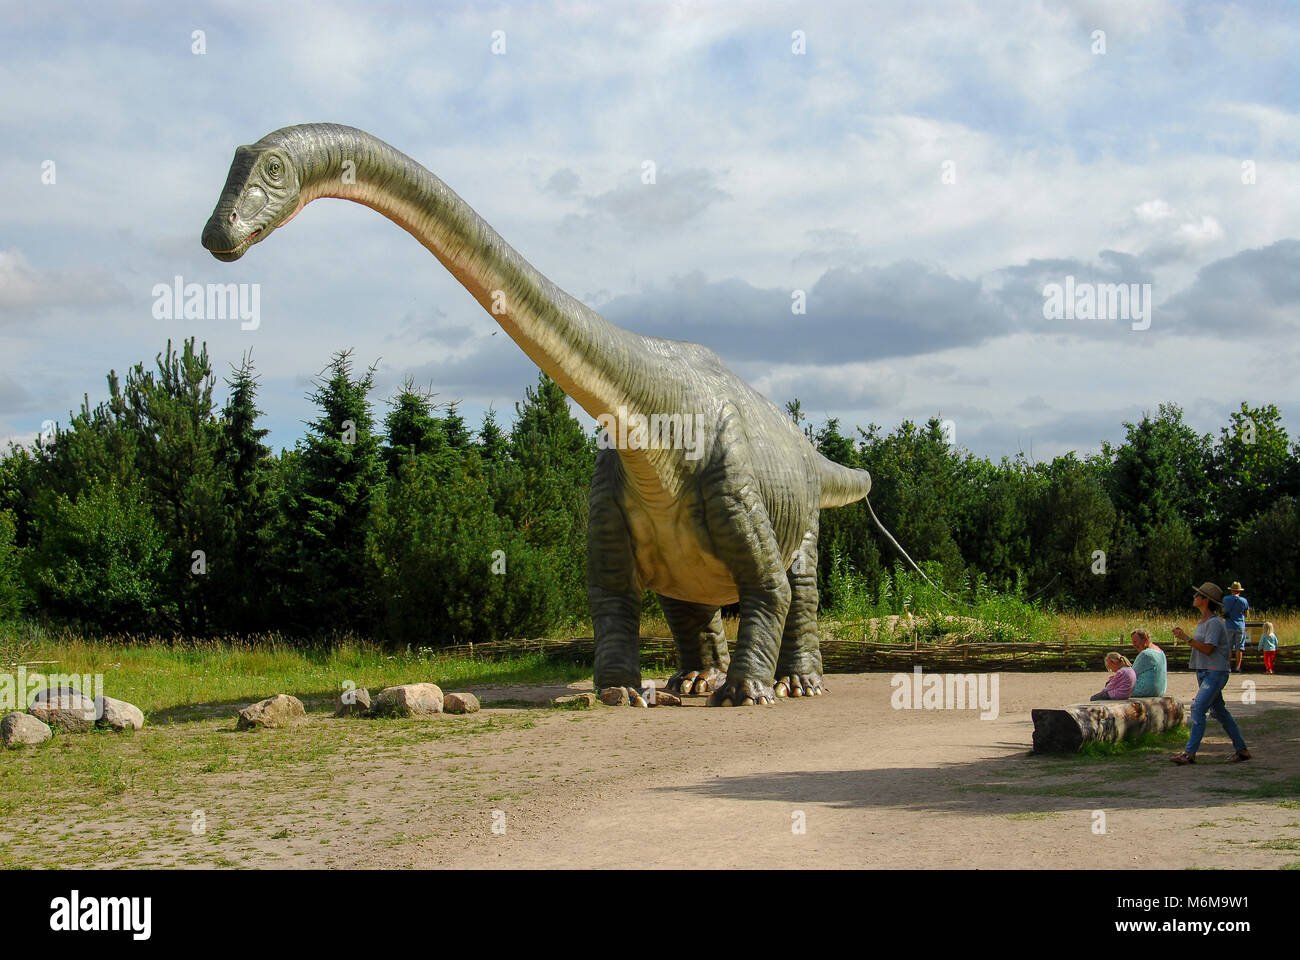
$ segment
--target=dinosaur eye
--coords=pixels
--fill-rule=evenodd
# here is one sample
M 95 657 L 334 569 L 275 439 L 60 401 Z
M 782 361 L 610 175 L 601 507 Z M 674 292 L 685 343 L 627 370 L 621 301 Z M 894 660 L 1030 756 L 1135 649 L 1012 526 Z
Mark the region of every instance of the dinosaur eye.
M 278 179 L 282 171 L 282 164 L 278 158 L 272 157 L 267 163 L 266 168 L 269 176 L 273 179 Z

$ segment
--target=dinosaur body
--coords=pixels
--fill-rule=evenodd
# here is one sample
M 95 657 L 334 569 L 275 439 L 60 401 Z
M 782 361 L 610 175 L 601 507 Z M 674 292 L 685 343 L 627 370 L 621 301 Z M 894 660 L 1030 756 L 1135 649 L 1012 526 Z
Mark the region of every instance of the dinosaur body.
M 614 325 L 543 277 L 439 179 L 410 158 L 360 130 L 325 123 L 284 128 L 236 151 L 225 188 L 203 233 L 203 245 L 219 259 L 236 260 L 317 197 L 341 197 L 369 205 L 410 232 L 441 261 L 530 357 L 605 428 L 592 484 L 588 536 L 588 593 L 596 639 L 595 686 L 626 688 L 633 703 L 640 702 L 639 623 L 642 589 L 656 591 L 676 642 L 680 664 L 669 689 L 711 694 L 710 704 L 744 705 L 824 692 L 817 632 L 816 546 L 819 509 L 854 502 L 870 492 L 870 476 L 825 460 L 781 410 L 729 370 L 715 352 L 699 344 L 642 336 Z M 735 653 L 729 657 L 718 608 L 738 601 L 742 612 Z

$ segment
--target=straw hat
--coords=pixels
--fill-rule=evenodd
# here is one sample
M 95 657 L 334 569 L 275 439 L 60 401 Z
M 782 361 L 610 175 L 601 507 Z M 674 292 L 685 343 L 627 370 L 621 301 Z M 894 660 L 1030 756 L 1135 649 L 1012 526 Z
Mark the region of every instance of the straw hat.
M 1242 584 L 1238 581 L 1234 581 L 1228 590 L 1236 592 L 1243 590 Z
M 1213 603 L 1222 606 L 1223 591 L 1219 586 L 1211 582 L 1207 581 L 1199 587 L 1193 587 L 1198 593 L 1205 596 Z

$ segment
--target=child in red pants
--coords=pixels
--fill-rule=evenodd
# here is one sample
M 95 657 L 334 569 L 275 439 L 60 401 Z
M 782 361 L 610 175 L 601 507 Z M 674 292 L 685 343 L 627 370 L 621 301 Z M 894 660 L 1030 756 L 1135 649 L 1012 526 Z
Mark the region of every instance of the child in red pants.
M 1259 642 L 1259 648 L 1263 655 L 1265 670 L 1266 674 L 1273 674 L 1278 640 L 1274 632 L 1274 624 L 1270 622 L 1265 622 L 1263 634 Z

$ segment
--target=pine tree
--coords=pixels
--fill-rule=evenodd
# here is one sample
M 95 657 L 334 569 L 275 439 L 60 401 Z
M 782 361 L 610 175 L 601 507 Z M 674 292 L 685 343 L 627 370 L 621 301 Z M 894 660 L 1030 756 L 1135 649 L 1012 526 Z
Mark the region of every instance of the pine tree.
M 566 394 L 554 381 L 541 372 L 536 389 L 527 388 L 525 402 L 516 405 L 517 418 L 510 437 L 510 454 L 521 475 L 520 497 L 513 505 L 513 521 L 528 543 L 544 550 L 555 570 L 563 593 L 562 608 L 566 616 L 580 618 L 586 615 L 585 571 L 587 502 L 595 458 L 595 441 L 569 412 Z
M 484 415 L 478 436 L 478 441 L 482 458 L 486 463 L 496 463 L 502 461 L 508 454 L 508 440 L 507 436 L 497 423 L 494 409 L 489 407 Z
M 322 413 L 308 424 L 307 436 L 298 445 L 299 458 L 291 464 L 285 505 L 287 541 L 294 545 L 286 591 L 290 601 L 289 617 L 294 631 L 313 632 L 365 629 L 373 615 L 366 583 L 366 547 L 367 529 L 376 500 L 381 497 L 385 470 L 380 455 L 380 439 L 375 435 L 368 395 L 373 385 L 375 367 L 353 378 L 351 350 L 337 351 L 309 397 Z
M 189 338 L 177 354 L 169 340 L 165 352 L 156 355 L 156 373 L 138 364 L 128 372 L 123 393 L 113 395 L 110 404 L 134 436 L 136 468 L 144 483 L 154 514 L 170 545 L 171 557 L 164 576 L 165 591 L 176 612 L 176 627 L 185 634 L 201 635 L 207 632 L 210 605 L 214 590 L 210 575 L 213 564 L 219 564 L 225 534 L 222 495 L 226 480 L 217 452 L 220 429 L 214 415 L 213 391 L 215 382 L 205 343 L 197 353 L 194 338 Z
M 246 634 L 269 628 L 277 585 L 272 561 L 278 508 L 274 466 L 269 448 L 263 441 L 269 431 L 256 425 L 263 412 L 256 407 L 257 380 L 250 355 L 245 354 L 227 382 L 230 391 L 221 415 L 217 457 L 225 472 L 222 499 L 225 524 L 222 550 L 211 567 L 216 593 L 217 619 L 226 631 Z
M 432 393 L 416 388 L 409 377 L 399 392 L 389 403 L 391 408 L 384 421 L 386 441 L 381 452 L 389 478 L 395 476 L 402 463 L 411 461 L 420 456 L 429 456 L 438 467 L 445 471 L 460 460 L 444 431 L 444 423 L 432 414 Z

